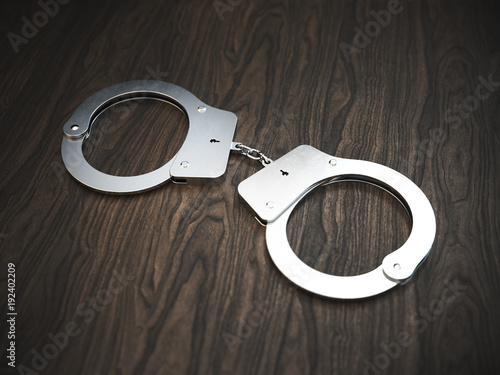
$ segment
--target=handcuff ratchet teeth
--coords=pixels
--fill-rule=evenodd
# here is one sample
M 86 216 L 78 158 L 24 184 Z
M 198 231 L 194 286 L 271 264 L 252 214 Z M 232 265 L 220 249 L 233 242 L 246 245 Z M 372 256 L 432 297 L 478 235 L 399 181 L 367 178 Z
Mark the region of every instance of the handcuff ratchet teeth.
M 240 183 L 238 189 L 240 197 L 255 213 L 258 220 L 266 226 L 266 242 L 270 256 L 278 268 L 287 278 L 300 287 L 313 293 L 330 298 L 352 299 L 368 297 L 384 292 L 397 285 L 407 283 L 427 256 L 435 239 L 436 223 L 433 209 L 425 194 L 409 179 L 395 170 L 373 162 L 334 157 L 307 145 L 299 146 L 274 162 L 260 151 L 233 140 L 237 119 L 233 113 L 208 106 L 185 89 L 166 82 L 145 80 L 127 82 L 108 87 L 94 94 L 79 106 L 63 127 L 64 135 L 61 148 L 63 161 L 70 174 L 83 184 L 98 191 L 119 194 L 136 193 L 152 189 L 170 180 L 181 183 L 193 180 L 222 177 L 226 170 L 230 151 L 238 152 L 252 159 L 260 161 L 264 168 Z M 314 188 L 341 181 L 359 181 L 369 183 L 388 191 L 404 205 L 412 221 L 412 228 L 409 238 L 400 248 L 387 255 L 380 266 L 367 273 L 355 276 L 336 276 L 320 272 L 305 264 L 292 250 L 288 241 L 286 227 L 291 213 L 300 200 Z M 189 130 L 181 148 L 171 160 L 157 170 L 137 176 L 113 176 L 98 171 L 85 160 L 82 150 L 83 141 L 90 135 L 92 124 L 101 112 L 120 101 L 141 98 L 152 98 L 166 101 L 180 108 L 188 116 Z

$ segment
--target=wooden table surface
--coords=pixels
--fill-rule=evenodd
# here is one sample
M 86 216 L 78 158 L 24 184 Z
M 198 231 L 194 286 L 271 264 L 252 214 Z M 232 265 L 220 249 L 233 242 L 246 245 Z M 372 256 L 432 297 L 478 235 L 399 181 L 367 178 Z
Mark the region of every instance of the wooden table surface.
M 1 373 L 12 374 L 500 374 L 500 193 L 500 111 L 500 7 L 497 1 L 250 1 L 246 0 L 194 1 L 32 1 L 1 4 L 0 79 L 0 231 Z M 63 125 L 83 100 L 108 85 L 136 79 L 155 79 L 173 83 L 188 90 L 209 105 L 236 113 L 239 119 L 234 139 L 259 149 L 275 160 L 300 144 L 308 144 L 335 156 L 379 162 L 405 174 L 424 191 L 436 212 L 437 234 L 430 255 L 409 283 L 369 299 L 349 301 L 322 298 L 297 288 L 277 270 L 267 252 L 264 229 L 238 198 L 237 184 L 262 168 L 257 162 L 232 153 L 224 181 L 182 185 L 167 184 L 145 194 L 122 196 L 101 194 L 85 188 L 65 171 L 60 152 Z M 302 260 L 321 271 L 337 275 L 355 275 L 376 268 L 385 256 L 403 244 L 411 231 L 411 220 L 395 198 L 372 185 L 345 182 L 317 189 L 295 209 L 288 226 L 289 242 Z M 187 118 L 176 108 L 154 99 L 121 103 L 97 118 L 92 135 L 85 143 L 85 155 L 91 164 L 108 174 L 131 175 L 154 170 L 174 156 L 187 133 Z M 15 266 L 15 324 L 7 321 L 8 262 Z M 15 348 L 14 369 L 6 355 L 13 340 Z

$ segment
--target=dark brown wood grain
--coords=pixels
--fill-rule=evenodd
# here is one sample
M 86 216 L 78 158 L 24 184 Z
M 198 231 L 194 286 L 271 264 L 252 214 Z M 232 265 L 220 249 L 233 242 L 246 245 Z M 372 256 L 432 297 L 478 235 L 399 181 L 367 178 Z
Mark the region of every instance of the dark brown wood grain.
M 23 35 L 23 24 L 46 11 L 35 1 L 2 4 L 0 54 L 0 283 L 1 374 L 228 374 L 496 374 L 500 372 L 500 255 L 499 90 L 500 72 L 499 5 L 492 1 L 255 1 L 133 1 L 85 2 L 74 0 L 56 7 L 38 31 L 14 48 L 7 35 Z M 168 184 L 147 193 L 129 196 L 104 195 L 83 187 L 64 170 L 60 154 L 63 124 L 86 97 L 111 84 L 143 78 L 164 80 L 184 87 L 209 105 L 236 113 L 238 120 L 235 139 L 260 149 L 274 160 L 302 143 L 339 157 L 368 160 L 392 167 L 412 179 L 427 195 L 437 215 L 437 238 L 428 258 L 409 283 L 381 295 L 358 301 L 329 300 L 302 291 L 280 274 L 267 253 L 264 230 L 238 198 L 237 184 L 261 168 L 259 164 L 236 154 L 231 156 L 224 181 L 181 185 Z M 403 244 L 412 227 L 403 207 L 389 194 L 369 185 L 347 182 L 317 189 L 302 201 L 289 219 L 288 240 L 301 259 L 318 270 L 338 275 L 354 275 L 377 267 L 384 256 Z M 151 171 L 172 158 L 187 134 L 187 120 L 179 110 L 159 101 L 138 100 L 121 104 L 99 116 L 84 153 L 92 165 L 109 174 L 130 175 Z M 16 264 L 16 370 L 7 365 L 7 263 Z

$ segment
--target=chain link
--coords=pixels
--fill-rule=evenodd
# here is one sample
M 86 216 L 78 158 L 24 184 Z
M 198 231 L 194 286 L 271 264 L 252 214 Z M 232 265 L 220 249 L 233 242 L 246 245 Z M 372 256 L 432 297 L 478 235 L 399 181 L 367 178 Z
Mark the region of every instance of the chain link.
M 240 150 L 240 153 L 248 157 L 253 160 L 257 160 L 261 162 L 261 163 L 264 167 L 269 164 L 273 161 L 265 155 L 265 154 L 258 150 L 245 145 L 240 143 L 239 143 L 234 146 L 237 150 Z

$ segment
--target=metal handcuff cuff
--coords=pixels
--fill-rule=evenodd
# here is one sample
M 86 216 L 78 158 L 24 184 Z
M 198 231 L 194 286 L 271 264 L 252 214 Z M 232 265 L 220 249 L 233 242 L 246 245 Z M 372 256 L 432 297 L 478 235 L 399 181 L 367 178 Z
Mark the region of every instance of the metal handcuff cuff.
M 237 118 L 235 114 L 208 106 L 187 90 L 166 82 L 145 80 L 127 82 L 111 86 L 94 94 L 79 106 L 65 125 L 61 151 L 64 164 L 71 175 L 86 186 L 102 192 L 122 194 L 143 192 L 152 189 L 168 181 L 185 182 L 195 179 L 217 178 L 225 174 L 230 151 L 242 153 L 261 162 L 265 168 L 241 182 L 238 187 L 239 195 L 255 213 L 260 222 L 266 224 L 266 241 L 269 253 L 276 266 L 291 281 L 302 288 L 325 297 L 348 299 L 369 297 L 384 292 L 397 285 L 406 283 L 427 257 L 435 238 L 436 224 L 434 212 L 429 201 L 422 191 L 409 179 L 395 170 L 373 162 L 340 158 L 327 154 L 307 145 L 301 145 L 273 162 L 258 150 L 233 141 Z M 408 239 L 400 248 L 387 255 L 380 266 L 369 272 L 355 276 L 335 276 L 318 271 L 307 265 L 294 253 L 288 241 L 286 229 L 289 216 L 300 200 L 316 187 L 345 180 L 366 182 L 378 186 L 395 196 L 405 207 L 412 221 L 412 228 Z M 116 176 L 103 173 L 95 169 L 85 160 L 82 150 L 83 141 L 90 135 L 92 125 L 98 115 L 111 106 L 122 101 L 136 98 L 153 98 L 166 101 L 180 108 L 188 116 L 189 128 L 183 144 L 175 156 L 163 166 L 149 173 L 133 176 Z

